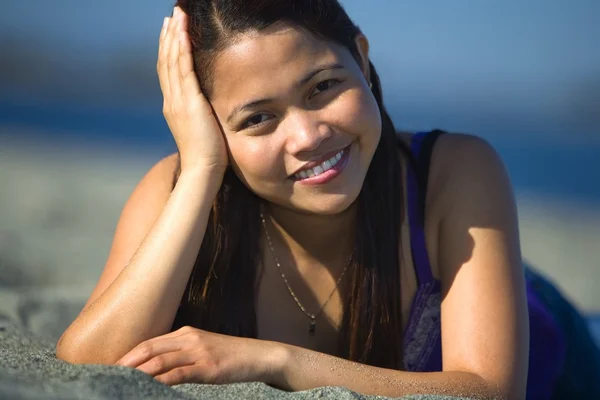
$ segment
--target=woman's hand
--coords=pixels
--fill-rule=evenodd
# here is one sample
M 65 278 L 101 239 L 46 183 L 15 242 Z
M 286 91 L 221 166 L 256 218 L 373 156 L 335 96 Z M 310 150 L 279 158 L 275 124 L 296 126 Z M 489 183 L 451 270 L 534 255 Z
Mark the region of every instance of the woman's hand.
M 222 132 L 211 107 L 201 90 L 194 68 L 190 39 L 187 32 L 188 17 L 180 8 L 176 7 L 172 18 L 166 18 L 160 36 L 159 53 L 157 67 L 161 89 L 164 96 L 163 113 L 177 145 L 180 154 L 182 171 L 198 168 L 223 173 L 228 165 L 227 150 Z
M 196 383 L 219 384 L 242 382 L 263 382 L 269 384 L 275 381 L 275 374 L 282 370 L 287 352 L 284 346 L 278 343 L 223 335 L 204 331 L 190 327 L 185 327 L 173 332 L 141 343 L 115 363 L 137 369 L 168 385 L 187 383 Z

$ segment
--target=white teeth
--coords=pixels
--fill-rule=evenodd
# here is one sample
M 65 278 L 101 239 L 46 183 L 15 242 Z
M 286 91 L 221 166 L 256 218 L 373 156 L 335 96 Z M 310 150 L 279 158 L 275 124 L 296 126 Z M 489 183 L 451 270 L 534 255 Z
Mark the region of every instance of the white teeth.
M 306 179 L 314 176 L 319 175 L 331 169 L 340 161 L 343 156 L 344 151 L 341 151 L 335 155 L 321 164 L 310 169 L 308 169 L 299 173 L 295 174 L 295 178 L 298 180 Z

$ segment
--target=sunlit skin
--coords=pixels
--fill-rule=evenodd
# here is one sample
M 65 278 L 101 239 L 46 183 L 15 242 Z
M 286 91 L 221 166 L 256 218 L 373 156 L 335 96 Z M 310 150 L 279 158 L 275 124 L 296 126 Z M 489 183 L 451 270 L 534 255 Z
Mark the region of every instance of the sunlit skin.
M 346 286 L 336 287 L 336 278 L 347 263 L 353 243 L 357 199 L 381 135 L 381 115 L 370 88 L 369 45 L 365 36 L 357 35 L 358 59 L 354 59 L 348 50 L 290 26 L 278 25 L 264 32 L 248 32 L 236 38 L 230 46 L 216 56 L 210 98 L 204 99 L 194 75 L 185 15 L 177 9 L 162 31 L 158 70 L 165 101 L 165 115 L 181 154 L 161 160 L 140 183 L 125 207 L 103 275 L 79 317 L 65 333 L 56 349 L 60 358 L 73 362 L 99 362 L 136 368 L 169 385 L 188 382 L 223 383 L 258 381 L 294 391 L 332 385 L 343 386 L 360 393 L 398 397 L 406 394 L 433 393 L 481 398 L 523 398 L 527 374 L 528 340 L 527 308 L 521 266 L 516 212 L 510 182 L 496 153 L 482 140 L 464 135 L 449 135 L 440 139 L 432 159 L 424 228 L 433 275 L 441 281 L 443 372 L 419 373 L 368 366 L 334 357 Z M 209 211 L 228 165 L 263 202 L 276 252 L 289 273 L 288 279 L 307 308 L 315 313 L 335 288 L 334 294 L 318 323 L 318 335 L 313 338 L 307 334 L 308 323 L 283 284 L 266 241 L 261 235 L 261 280 L 257 296 L 258 339 L 239 338 L 188 327 L 169 333 L 197 253 L 207 225 Z M 346 165 L 334 179 L 318 184 L 296 179 L 293 174 L 310 162 L 350 146 Z M 404 219 L 400 252 L 402 318 L 406 324 L 416 284 Z M 173 190 L 172 179 L 179 156 L 182 174 Z
M 380 138 L 381 126 L 380 113 L 363 72 L 348 50 L 343 47 L 317 40 L 313 35 L 288 27 L 280 27 L 258 34 L 249 34 L 223 52 L 215 63 L 214 97 L 210 100 L 223 127 L 236 172 L 257 195 L 275 206 L 305 213 L 335 215 L 345 210 L 356 198 L 361 189 L 368 167 Z M 350 158 L 343 174 L 328 184 L 314 186 L 293 181 L 290 176 L 308 162 L 328 153 L 341 150 L 352 144 Z M 230 115 L 240 106 L 263 99 L 269 99 L 264 103 Z M 303 83 L 305 77 L 311 78 Z

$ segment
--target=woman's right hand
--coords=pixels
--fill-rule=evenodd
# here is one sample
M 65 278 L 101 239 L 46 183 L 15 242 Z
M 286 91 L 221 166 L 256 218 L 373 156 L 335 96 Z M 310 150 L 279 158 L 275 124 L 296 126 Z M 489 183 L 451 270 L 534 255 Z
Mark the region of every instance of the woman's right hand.
M 203 94 L 194 70 L 190 39 L 187 32 L 188 17 L 179 7 L 175 7 L 173 16 L 165 19 L 160 36 L 159 52 L 157 70 L 164 99 L 163 108 L 163 113 L 174 138 L 180 154 L 182 172 L 195 169 L 207 170 L 212 173 L 223 174 L 228 164 L 228 156 L 224 138 L 211 106 Z

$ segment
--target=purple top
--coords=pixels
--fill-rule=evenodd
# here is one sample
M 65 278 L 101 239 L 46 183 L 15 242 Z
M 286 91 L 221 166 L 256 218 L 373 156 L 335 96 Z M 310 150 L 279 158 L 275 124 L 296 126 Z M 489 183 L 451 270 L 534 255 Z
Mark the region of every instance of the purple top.
M 439 281 L 433 277 L 426 246 L 424 227 L 424 192 L 426 188 L 420 187 L 417 172 L 412 168 L 407 169 L 407 195 L 411 250 L 418 285 L 411 309 L 403 343 L 404 351 L 404 366 L 406 371 L 417 372 L 433 372 L 442 370 L 441 321 L 441 286 Z M 527 399 L 551 399 L 554 383 L 560 374 L 565 352 L 565 343 L 563 335 L 552 316 L 535 294 L 529 282 L 527 282 L 527 293 L 530 329 L 530 344 Z M 433 143 L 426 150 L 423 145 L 424 139 L 431 133 L 425 132 L 414 135 L 411 144 L 411 151 L 415 160 L 419 160 L 422 151 L 432 151 Z
M 441 304 L 441 289 L 440 282 L 433 277 L 426 246 L 424 227 L 421 221 L 419 209 L 421 203 L 419 197 L 419 186 L 416 171 L 412 168 L 408 168 L 407 175 L 408 210 L 411 248 L 413 262 L 418 285 L 411 309 L 407 327 L 404 336 L 404 366 L 407 371 L 420 372 L 442 371 L 441 322 L 440 308 Z M 421 149 L 426 133 L 419 133 L 414 136 L 411 145 L 411 152 L 416 160 L 421 153 Z

